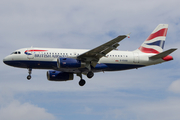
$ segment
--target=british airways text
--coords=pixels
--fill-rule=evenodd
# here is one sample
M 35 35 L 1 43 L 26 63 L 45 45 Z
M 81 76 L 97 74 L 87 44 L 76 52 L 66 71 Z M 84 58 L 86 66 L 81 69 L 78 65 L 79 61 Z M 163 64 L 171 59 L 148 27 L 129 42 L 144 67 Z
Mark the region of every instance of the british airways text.
M 53 55 L 49 54 L 35 54 L 35 57 L 42 58 L 56 58 L 63 57 L 67 57 L 67 55 L 57 55 L 51 54 Z

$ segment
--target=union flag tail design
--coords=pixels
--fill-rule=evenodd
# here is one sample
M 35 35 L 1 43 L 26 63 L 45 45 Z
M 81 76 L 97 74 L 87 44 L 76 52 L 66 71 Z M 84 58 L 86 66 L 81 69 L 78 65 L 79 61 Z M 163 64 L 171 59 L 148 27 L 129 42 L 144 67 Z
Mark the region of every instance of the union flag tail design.
M 163 50 L 165 42 L 167 32 L 168 28 L 168 24 L 159 24 L 150 35 L 138 49 L 142 52 L 147 53 L 152 53 L 157 54 L 163 52 Z

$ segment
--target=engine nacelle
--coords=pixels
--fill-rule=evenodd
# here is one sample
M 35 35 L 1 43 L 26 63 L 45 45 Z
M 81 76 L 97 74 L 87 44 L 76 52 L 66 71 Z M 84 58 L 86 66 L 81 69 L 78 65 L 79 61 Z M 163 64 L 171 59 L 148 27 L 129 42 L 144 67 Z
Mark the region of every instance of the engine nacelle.
M 58 58 L 57 60 L 57 64 L 58 68 L 84 68 L 85 67 L 85 63 L 84 63 L 79 60 L 71 58 Z
M 73 74 L 73 73 L 62 72 L 58 71 L 47 71 L 47 79 L 51 81 L 64 81 L 73 80 L 74 75 Z

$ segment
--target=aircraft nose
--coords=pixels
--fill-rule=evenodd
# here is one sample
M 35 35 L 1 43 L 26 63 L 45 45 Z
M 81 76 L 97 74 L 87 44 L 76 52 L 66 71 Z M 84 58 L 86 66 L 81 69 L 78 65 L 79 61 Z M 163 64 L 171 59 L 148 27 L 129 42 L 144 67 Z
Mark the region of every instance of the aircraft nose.
M 3 60 L 4 64 L 7 64 L 7 61 L 6 56 Z
M 8 56 L 3 59 L 4 64 L 8 65 L 9 62 L 7 62 L 11 60 L 10 59 Z

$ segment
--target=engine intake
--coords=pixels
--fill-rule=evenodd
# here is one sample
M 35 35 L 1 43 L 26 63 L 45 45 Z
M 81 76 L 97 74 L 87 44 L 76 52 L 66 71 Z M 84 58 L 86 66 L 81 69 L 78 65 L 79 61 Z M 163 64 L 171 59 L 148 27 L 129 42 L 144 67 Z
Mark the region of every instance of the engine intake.
M 58 71 L 47 71 L 47 79 L 51 81 L 64 81 L 73 80 L 74 76 L 73 73 L 62 72 Z
M 85 67 L 85 63 L 84 63 L 79 60 L 71 58 L 58 58 L 57 60 L 57 64 L 58 68 L 84 68 Z

